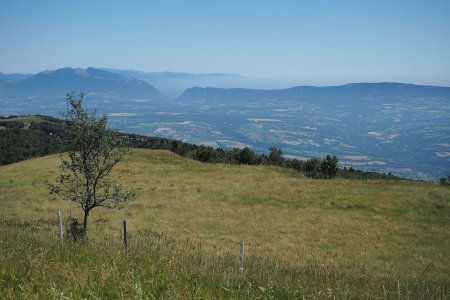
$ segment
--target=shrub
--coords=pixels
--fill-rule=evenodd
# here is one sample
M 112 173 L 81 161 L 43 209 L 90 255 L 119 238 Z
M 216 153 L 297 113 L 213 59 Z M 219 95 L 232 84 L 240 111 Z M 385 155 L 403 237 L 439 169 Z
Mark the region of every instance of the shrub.
M 67 230 L 68 239 L 73 242 L 78 242 L 84 240 L 86 237 L 86 230 L 83 226 L 79 221 L 78 219 L 74 218 L 69 218 L 69 224 L 70 224 Z

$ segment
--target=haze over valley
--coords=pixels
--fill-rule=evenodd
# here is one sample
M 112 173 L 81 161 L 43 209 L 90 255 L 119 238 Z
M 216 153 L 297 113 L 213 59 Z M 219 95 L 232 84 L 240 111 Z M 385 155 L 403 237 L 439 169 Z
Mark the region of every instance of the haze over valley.
M 258 79 L 232 74 L 150 73 L 91 68 L 64 68 L 52 71 L 44 71 L 37 74 L 0 74 L 0 115 L 44 114 L 60 117 L 66 106 L 65 94 L 72 90 L 86 93 L 86 104 L 100 113 L 109 115 L 111 124 L 120 131 L 150 136 L 157 136 L 226 149 L 249 147 L 259 153 L 266 153 L 269 147 L 280 147 L 287 158 L 303 159 L 323 156 L 331 152 L 339 157 L 341 166 L 392 174 L 412 179 L 435 180 L 450 173 L 450 88 L 399 83 L 351 83 L 339 86 L 324 87 L 300 86 L 283 89 L 245 89 L 262 83 Z M 229 88 L 231 84 L 242 88 Z

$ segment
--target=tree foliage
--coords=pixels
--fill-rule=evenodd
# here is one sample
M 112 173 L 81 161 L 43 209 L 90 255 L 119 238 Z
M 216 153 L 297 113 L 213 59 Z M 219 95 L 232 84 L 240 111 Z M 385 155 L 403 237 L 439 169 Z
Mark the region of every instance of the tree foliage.
M 64 124 L 65 134 L 63 141 L 68 154 L 61 156 L 61 166 L 63 173 L 56 184 L 50 184 L 51 193 L 62 197 L 68 200 L 78 203 L 84 212 L 84 218 L 83 227 L 86 233 L 88 226 L 88 217 L 92 209 L 97 207 L 116 208 L 121 206 L 134 198 L 134 193 L 123 190 L 119 184 L 109 178 L 110 173 L 114 167 L 124 156 L 128 150 L 125 146 L 125 139 L 109 128 L 106 115 L 97 120 L 95 112 L 89 113 L 83 106 L 83 93 L 77 96 L 72 92 L 67 95 L 68 110 L 65 116 L 66 120 Z

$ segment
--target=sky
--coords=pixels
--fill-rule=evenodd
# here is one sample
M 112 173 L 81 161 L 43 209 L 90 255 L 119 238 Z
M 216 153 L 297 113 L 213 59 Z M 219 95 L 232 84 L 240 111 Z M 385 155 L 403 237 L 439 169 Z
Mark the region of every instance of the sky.
M 390 81 L 450 86 L 450 0 L 354 0 L 266 1 L 238 0 L 141 1 L 89 0 L 66 1 L 48 0 L 31 1 L 15 0 L 0 0 L 0 73 L 33 73 L 65 67 L 99 67 L 137 70 L 150 72 L 169 71 L 200 73 L 235 73 L 251 77 L 295 80 L 299 84 L 327 85 L 354 82 L 369 82 Z

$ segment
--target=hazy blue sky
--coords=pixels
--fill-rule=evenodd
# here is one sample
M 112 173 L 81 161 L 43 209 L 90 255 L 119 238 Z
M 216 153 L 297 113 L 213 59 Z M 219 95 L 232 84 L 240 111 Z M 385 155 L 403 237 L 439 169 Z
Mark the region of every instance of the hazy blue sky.
M 295 78 L 299 84 L 328 84 L 365 81 L 393 81 L 450 85 L 450 1 L 420 0 L 370 0 L 340 1 L 336 0 L 284 1 L 187 1 L 44 1 L 0 0 L 0 72 L 35 72 L 69 66 L 80 67 L 88 66 L 133 69 L 144 71 L 227 72 L 263 77 Z

